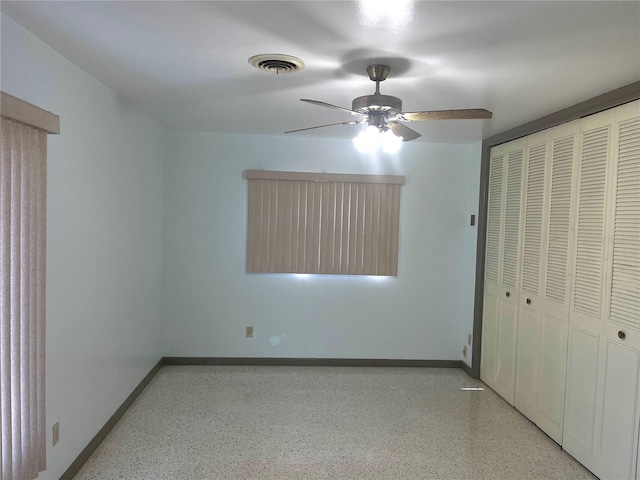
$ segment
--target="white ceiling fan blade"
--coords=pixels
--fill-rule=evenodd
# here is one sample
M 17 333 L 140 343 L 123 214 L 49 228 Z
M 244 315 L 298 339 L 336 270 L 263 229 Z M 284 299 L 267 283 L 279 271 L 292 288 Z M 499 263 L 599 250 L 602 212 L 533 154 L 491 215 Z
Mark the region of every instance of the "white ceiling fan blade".
M 403 121 L 408 121 L 441 120 L 472 119 L 487 119 L 492 118 L 492 112 L 484 109 L 462 109 L 458 110 L 423 111 L 415 112 L 404 112 L 398 115 L 398 120 Z
M 421 134 L 402 124 L 395 122 L 391 122 L 388 126 L 391 131 L 398 137 L 402 137 L 403 141 L 410 141 L 419 138 Z
M 301 101 L 315 105 L 326 107 L 343 111 L 352 115 L 361 116 L 366 116 L 366 114 L 363 114 L 346 108 L 337 106 L 323 102 L 314 100 L 306 99 L 300 99 Z
M 352 121 L 335 123 L 305 128 L 284 132 L 285 134 L 292 133 L 309 130 L 333 126 L 344 125 L 352 125 L 360 123 L 362 123 L 366 120 L 363 120 L 359 121 Z

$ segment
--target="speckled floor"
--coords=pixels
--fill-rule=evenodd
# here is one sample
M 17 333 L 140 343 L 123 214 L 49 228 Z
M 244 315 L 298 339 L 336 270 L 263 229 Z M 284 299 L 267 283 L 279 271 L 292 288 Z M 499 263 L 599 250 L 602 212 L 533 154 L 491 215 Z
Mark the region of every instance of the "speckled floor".
M 290 479 L 491 479 L 595 479 L 592 475 L 526 419 L 491 391 L 463 391 L 461 387 L 483 387 L 460 370 L 452 369 L 314 367 L 164 366 L 76 476 L 75 480 L 121 479 L 135 480 Z

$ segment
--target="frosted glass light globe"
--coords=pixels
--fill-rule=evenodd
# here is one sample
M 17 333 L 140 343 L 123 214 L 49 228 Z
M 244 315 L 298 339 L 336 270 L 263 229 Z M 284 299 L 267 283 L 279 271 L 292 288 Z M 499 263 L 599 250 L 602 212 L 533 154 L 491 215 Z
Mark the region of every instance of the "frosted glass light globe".
M 382 135 L 382 148 L 385 153 L 397 153 L 400 149 L 403 141 L 402 137 L 397 136 L 390 130 L 386 130 Z
M 382 145 L 382 135 L 377 127 L 373 126 L 369 126 L 352 140 L 357 150 L 363 153 L 371 153 L 377 151 Z

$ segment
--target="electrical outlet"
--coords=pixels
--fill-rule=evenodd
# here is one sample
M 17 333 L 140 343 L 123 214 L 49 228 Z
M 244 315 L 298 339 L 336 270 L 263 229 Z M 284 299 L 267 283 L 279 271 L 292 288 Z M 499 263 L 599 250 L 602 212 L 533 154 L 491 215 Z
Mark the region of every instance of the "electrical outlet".
M 463 351 L 463 357 L 466 358 L 467 358 L 467 346 L 463 346 L 462 353 Z
M 52 446 L 54 446 L 58 443 L 60 438 L 59 427 L 59 422 L 57 422 L 53 425 L 52 430 Z
M 246 329 L 246 338 L 253 338 L 253 326 L 247 326 Z
M 468 334 L 468 345 L 472 345 L 472 334 Z

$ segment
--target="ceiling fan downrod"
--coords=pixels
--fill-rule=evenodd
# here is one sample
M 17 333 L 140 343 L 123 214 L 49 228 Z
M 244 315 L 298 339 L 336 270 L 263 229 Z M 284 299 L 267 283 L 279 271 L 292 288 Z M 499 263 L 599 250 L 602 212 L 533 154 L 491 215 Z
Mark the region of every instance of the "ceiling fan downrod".
M 375 64 L 367 67 L 367 72 L 371 80 L 375 82 L 376 86 L 375 95 L 380 95 L 379 84 L 386 79 L 390 71 L 390 67 L 386 65 Z

